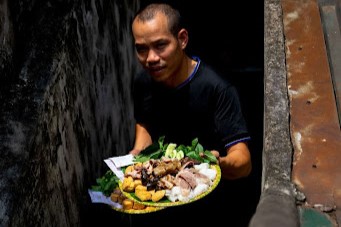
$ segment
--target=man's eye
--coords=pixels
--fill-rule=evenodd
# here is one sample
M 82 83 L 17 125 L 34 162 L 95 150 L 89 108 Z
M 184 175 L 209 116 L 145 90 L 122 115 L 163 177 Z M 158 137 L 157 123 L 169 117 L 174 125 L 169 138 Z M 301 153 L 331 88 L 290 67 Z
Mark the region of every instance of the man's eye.
M 161 50 L 165 48 L 166 46 L 166 44 L 164 43 L 160 43 L 156 45 L 156 49 Z
M 148 48 L 140 46 L 136 46 L 136 51 L 139 53 L 143 53 L 149 50 L 148 49 Z

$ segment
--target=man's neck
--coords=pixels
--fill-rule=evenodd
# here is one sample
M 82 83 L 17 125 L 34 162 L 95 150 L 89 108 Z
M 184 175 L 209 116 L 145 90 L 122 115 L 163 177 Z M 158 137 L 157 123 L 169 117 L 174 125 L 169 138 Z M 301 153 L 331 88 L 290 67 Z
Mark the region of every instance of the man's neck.
M 197 63 L 195 60 L 190 58 L 187 55 L 183 57 L 185 58 L 183 61 L 177 72 L 174 73 L 177 75 L 173 75 L 171 78 L 171 80 L 166 83 L 166 87 L 167 86 L 175 88 L 176 87 L 185 81 L 192 73 Z

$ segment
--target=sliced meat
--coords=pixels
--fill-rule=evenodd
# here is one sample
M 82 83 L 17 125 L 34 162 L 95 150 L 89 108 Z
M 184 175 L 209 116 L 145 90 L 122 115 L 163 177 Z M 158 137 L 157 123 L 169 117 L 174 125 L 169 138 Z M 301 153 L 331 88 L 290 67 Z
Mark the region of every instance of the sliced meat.
M 201 173 L 197 172 L 198 173 L 194 173 L 195 177 L 196 177 L 197 183 L 201 183 L 209 185 L 211 184 L 211 181 L 209 177 Z
M 183 186 L 180 184 L 185 184 L 182 181 L 184 180 L 189 186 L 192 189 L 196 187 L 197 185 L 196 177 L 195 176 L 192 172 L 185 169 L 185 170 L 180 171 L 176 176 L 176 181 L 179 181 L 179 185 L 177 182 L 177 185 L 181 186 L 179 187 Z

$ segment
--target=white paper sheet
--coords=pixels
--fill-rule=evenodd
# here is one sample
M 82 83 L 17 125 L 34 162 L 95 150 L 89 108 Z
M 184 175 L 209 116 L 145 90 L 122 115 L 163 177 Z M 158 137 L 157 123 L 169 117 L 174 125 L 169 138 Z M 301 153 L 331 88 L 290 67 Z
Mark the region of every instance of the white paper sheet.
M 105 196 L 102 192 L 98 191 L 94 191 L 90 189 L 88 189 L 88 192 L 90 196 L 92 203 L 102 203 L 107 204 L 116 208 L 122 209 L 122 205 L 118 203 L 113 202 L 110 198 L 110 197 Z

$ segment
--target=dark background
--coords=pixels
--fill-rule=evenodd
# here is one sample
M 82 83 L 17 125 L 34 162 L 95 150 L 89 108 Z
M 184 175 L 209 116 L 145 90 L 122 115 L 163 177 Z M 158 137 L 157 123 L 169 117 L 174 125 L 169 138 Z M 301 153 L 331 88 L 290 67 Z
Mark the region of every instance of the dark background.
M 233 1 L 226 3 L 222 1 L 205 1 L 201 2 L 197 1 L 163 0 L 156 1 L 150 0 L 141 1 L 141 7 L 153 2 L 165 2 L 179 9 L 185 26 L 189 32 L 189 44 L 187 50 L 190 55 L 197 55 L 204 61 L 210 64 L 220 71 L 237 87 L 240 97 L 244 114 L 247 121 L 252 139 L 249 145 L 252 154 L 253 164 L 253 172 L 250 178 L 255 187 L 255 200 L 257 200 L 260 193 L 261 185 L 261 166 L 263 142 L 263 103 L 264 93 L 263 84 L 264 72 L 263 68 L 264 62 L 264 2 L 259 0 L 251 1 Z
M 186 1 L 174 0 L 154 1 L 150 0 L 148 1 L 142 1 L 142 7 L 152 2 L 165 2 L 179 9 L 185 26 L 189 32 L 189 44 L 187 50 L 189 54 L 198 56 L 205 62 L 210 64 L 223 73 L 236 87 L 239 93 L 244 114 L 249 127 L 250 134 L 252 139 L 249 144 L 252 157 L 253 167 L 253 171 L 249 177 L 240 181 L 235 182 L 236 189 L 226 193 L 237 193 L 231 197 L 231 204 L 235 204 L 239 202 L 245 204 L 239 204 L 245 210 L 245 214 L 240 214 L 240 218 L 245 220 L 234 222 L 230 220 L 229 226 L 245 227 L 255 210 L 258 203 L 261 190 L 262 158 L 263 140 L 263 107 L 264 91 L 263 86 L 264 72 L 263 68 L 264 62 L 264 2 L 259 0 L 251 1 Z

